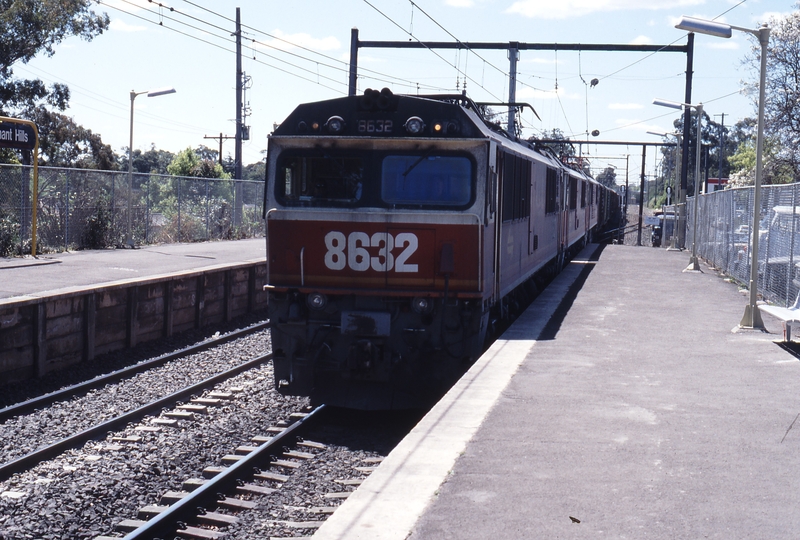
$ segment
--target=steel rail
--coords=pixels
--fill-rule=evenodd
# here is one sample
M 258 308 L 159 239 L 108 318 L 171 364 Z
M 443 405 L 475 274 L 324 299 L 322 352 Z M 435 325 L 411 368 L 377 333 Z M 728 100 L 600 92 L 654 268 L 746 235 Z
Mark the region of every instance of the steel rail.
M 26 471 L 42 461 L 56 456 L 68 449 L 125 426 L 128 422 L 137 421 L 146 415 L 157 411 L 164 407 L 169 406 L 211 386 L 272 359 L 272 352 L 250 360 L 218 374 L 140 407 L 75 434 L 38 449 L 33 452 L 4 464 L 0 465 L 0 481 L 4 480 L 16 473 Z
M 80 383 L 0 409 L 0 422 L 12 417 L 30 412 L 39 408 L 48 406 L 58 401 L 67 399 L 88 391 L 123 379 L 184 356 L 207 350 L 212 347 L 247 335 L 256 331 L 271 327 L 271 321 L 265 321 L 217 337 L 213 337 L 198 343 L 116 371 L 99 376 L 87 381 Z
M 252 478 L 256 469 L 272 461 L 271 457 L 277 449 L 282 449 L 292 436 L 296 436 L 301 429 L 307 427 L 307 423 L 319 417 L 326 405 L 320 405 L 304 417 L 289 426 L 270 440 L 265 442 L 252 452 L 172 505 L 123 538 L 126 540 L 138 540 L 167 538 L 179 529 L 179 522 L 184 523 L 194 520 L 198 515 L 198 509 L 216 508 L 220 495 L 231 491 L 242 482 Z

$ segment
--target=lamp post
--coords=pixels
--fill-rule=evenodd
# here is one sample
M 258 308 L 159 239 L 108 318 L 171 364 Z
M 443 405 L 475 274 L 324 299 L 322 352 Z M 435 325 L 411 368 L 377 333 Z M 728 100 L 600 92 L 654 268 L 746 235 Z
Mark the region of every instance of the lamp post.
M 159 89 L 140 92 L 130 91 L 130 126 L 128 176 L 127 224 L 125 244 L 134 247 L 133 239 L 131 234 L 132 216 L 132 187 L 133 183 L 132 178 L 133 127 L 134 111 L 134 103 L 135 99 L 138 95 L 147 94 L 148 97 L 155 97 L 163 95 L 175 93 L 176 91 L 173 87 Z
M 762 174 L 763 170 L 763 144 L 766 76 L 767 66 L 767 53 L 770 31 L 769 25 L 763 24 L 759 29 L 751 29 L 684 16 L 675 27 L 683 30 L 726 38 L 731 38 L 733 29 L 751 34 L 757 37 L 761 47 L 757 132 L 756 167 L 754 190 L 754 204 L 751 245 L 751 260 L 749 286 L 749 302 L 739 325 L 740 328 L 765 329 L 757 303 L 758 269 L 758 251 L 760 216 Z
M 679 251 L 682 249 L 676 246 L 677 238 L 678 217 L 680 210 L 680 169 L 681 165 L 680 156 L 680 152 L 682 137 L 682 132 L 667 133 L 661 132 L 647 131 L 648 134 L 664 137 L 671 136 L 675 136 L 677 140 L 675 152 L 676 156 L 675 160 L 676 166 L 675 178 L 672 186 L 673 192 L 670 201 L 674 207 L 673 222 L 673 230 L 672 230 L 670 246 L 667 251 Z M 678 194 L 678 202 L 675 201 L 676 194 Z
M 697 224 L 699 193 L 699 187 L 701 152 L 701 123 L 703 111 L 703 107 L 702 103 L 694 105 L 690 104 L 673 102 L 659 99 L 655 99 L 653 103 L 658 105 L 676 109 L 689 108 L 694 108 L 697 113 L 696 143 L 695 170 L 695 181 L 693 211 L 693 225 L 692 254 L 690 260 L 690 266 L 691 270 L 698 271 L 700 270 L 697 254 Z

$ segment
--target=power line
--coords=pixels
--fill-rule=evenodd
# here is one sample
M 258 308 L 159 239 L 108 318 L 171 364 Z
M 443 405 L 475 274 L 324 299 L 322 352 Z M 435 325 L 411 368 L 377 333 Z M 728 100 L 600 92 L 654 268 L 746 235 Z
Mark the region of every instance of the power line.
M 236 52 L 219 45 L 169 26 L 165 26 L 156 22 L 107 3 L 102 0 L 98 0 L 98 3 L 103 4 L 116 10 L 154 25 L 160 26 L 177 33 L 223 50 L 232 54 Z M 338 93 L 342 91 L 317 81 L 257 59 L 253 59 L 254 62 L 261 64 L 276 70 L 326 88 Z M 192 26 L 170 17 L 165 17 L 176 22 L 176 23 L 185 25 L 229 42 L 233 44 L 233 40 L 226 38 Z M 312 74 L 319 76 L 318 74 L 309 70 L 274 57 L 270 55 L 265 55 L 277 60 Z M 346 85 L 347 84 L 336 80 L 329 77 L 321 76 L 324 78 L 338 84 Z M 151 13 L 155 13 L 151 10 L 145 10 Z M 127 3 L 131 3 L 126 0 L 122 0 Z
M 367 0 L 363 0 L 364 2 L 397 27 L 412 38 L 429 51 L 447 64 L 455 69 L 459 73 L 477 85 L 498 101 L 502 101 L 502 99 L 491 92 L 477 81 L 461 70 L 458 66 L 454 65 L 442 56 L 433 50 L 411 33 L 406 30 L 389 16 L 384 13 Z
M 328 60 L 342 65 L 342 67 L 338 67 L 323 63 L 286 50 L 281 49 L 265 42 L 250 38 L 252 42 L 298 58 L 347 73 L 350 65 L 346 62 L 331 56 L 298 44 L 254 27 L 242 23 L 241 26 L 258 34 L 261 34 L 269 38 L 322 57 Z M 367 68 L 362 68 L 362 72 L 371 73 L 384 78 L 372 77 L 378 81 L 393 84 L 405 85 L 411 88 L 417 88 L 419 83 Z M 191 5 L 225 20 L 230 22 L 234 21 L 228 17 L 189 0 L 182 0 Z M 444 90 L 444 88 L 427 85 L 425 89 L 434 90 Z

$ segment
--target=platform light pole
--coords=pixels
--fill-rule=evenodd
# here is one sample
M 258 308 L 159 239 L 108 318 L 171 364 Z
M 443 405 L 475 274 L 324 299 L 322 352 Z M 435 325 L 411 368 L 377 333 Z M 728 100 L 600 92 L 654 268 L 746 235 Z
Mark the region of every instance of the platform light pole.
M 126 237 L 125 244 L 134 247 L 133 239 L 131 234 L 132 222 L 132 190 L 133 192 L 132 169 L 133 135 L 134 103 L 135 99 L 138 95 L 147 94 L 147 97 L 155 97 L 163 95 L 175 93 L 175 88 L 170 87 L 140 92 L 130 91 L 130 126 L 128 176 L 127 220 Z
M 757 132 L 756 163 L 754 190 L 754 200 L 753 223 L 751 230 L 751 259 L 749 289 L 749 302 L 739 325 L 740 328 L 765 329 L 757 303 L 758 269 L 758 252 L 762 179 L 763 167 L 763 143 L 765 108 L 765 94 L 767 63 L 767 58 L 770 30 L 769 25 L 763 24 L 757 29 L 751 29 L 690 17 L 683 16 L 675 28 L 679 29 L 724 38 L 730 38 L 734 29 L 756 36 L 761 47 Z
M 652 102 L 656 105 L 663 106 L 675 109 L 694 108 L 697 113 L 696 141 L 695 172 L 695 180 L 693 210 L 693 228 L 692 251 L 689 264 L 690 269 L 696 271 L 700 270 L 697 254 L 697 224 L 699 193 L 699 187 L 701 152 L 701 123 L 703 111 L 703 104 L 699 103 L 695 105 L 675 102 L 660 99 L 656 99 Z

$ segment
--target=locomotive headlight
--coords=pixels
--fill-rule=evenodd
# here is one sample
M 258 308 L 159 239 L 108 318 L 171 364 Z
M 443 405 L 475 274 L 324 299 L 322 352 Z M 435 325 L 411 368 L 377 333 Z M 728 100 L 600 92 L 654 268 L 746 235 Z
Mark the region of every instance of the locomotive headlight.
M 327 304 L 327 297 L 321 293 L 315 292 L 308 295 L 306 300 L 309 307 L 316 310 L 320 310 L 324 309 Z
M 345 127 L 345 123 L 342 117 L 338 116 L 331 116 L 327 121 L 325 125 L 326 130 L 332 134 L 338 134 L 342 132 Z
M 404 126 L 407 132 L 411 135 L 417 135 L 421 133 L 424 129 L 425 125 L 422 119 L 416 116 L 411 116 L 413 117 L 408 118 Z
M 413 311 L 419 314 L 426 314 L 430 313 L 433 309 L 433 300 L 428 297 L 416 297 L 412 299 L 411 306 Z
M 433 131 L 437 134 L 443 133 L 442 132 L 444 127 L 442 123 L 440 122 L 436 122 L 433 126 Z

